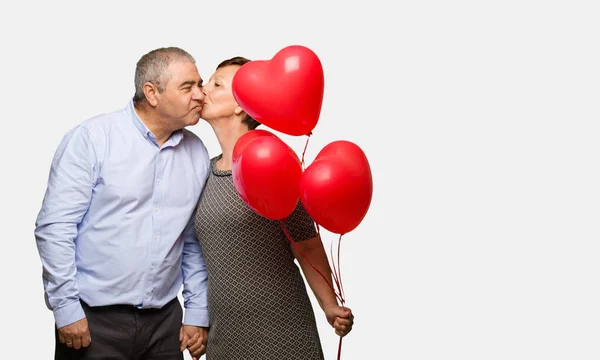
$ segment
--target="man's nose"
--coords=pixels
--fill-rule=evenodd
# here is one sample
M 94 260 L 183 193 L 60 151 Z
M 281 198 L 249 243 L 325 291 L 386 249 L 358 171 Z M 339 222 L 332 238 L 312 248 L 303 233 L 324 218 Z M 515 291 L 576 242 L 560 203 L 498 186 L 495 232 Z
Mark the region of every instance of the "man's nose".
M 193 98 L 196 100 L 204 100 L 205 96 L 204 92 L 203 92 L 201 87 L 196 87 L 194 90 Z

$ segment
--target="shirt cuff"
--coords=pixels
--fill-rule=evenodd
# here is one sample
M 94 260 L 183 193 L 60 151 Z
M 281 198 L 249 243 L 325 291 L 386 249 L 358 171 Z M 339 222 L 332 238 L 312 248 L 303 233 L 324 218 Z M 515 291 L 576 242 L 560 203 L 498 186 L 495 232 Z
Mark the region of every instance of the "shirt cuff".
M 208 309 L 189 309 L 185 308 L 184 319 L 183 325 L 191 325 L 201 327 L 209 327 Z
M 57 328 L 61 328 L 62 327 L 73 323 L 86 317 L 82 307 L 79 301 L 75 301 L 59 309 L 53 311 Z

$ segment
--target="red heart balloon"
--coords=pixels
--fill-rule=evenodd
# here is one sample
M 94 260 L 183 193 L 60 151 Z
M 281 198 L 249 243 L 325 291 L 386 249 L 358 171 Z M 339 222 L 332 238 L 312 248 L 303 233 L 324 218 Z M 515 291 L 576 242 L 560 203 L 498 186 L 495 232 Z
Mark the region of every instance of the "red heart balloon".
M 236 73 L 232 81 L 232 92 L 240 107 L 248 114 L 261 123 L 277 131 L 290 135 L 309 135 L 316 125 L 320 116 L 324 91 L 324 77 L 322 65 L 316 54 L 308 48 L 300 45 L 292 45 L 282 49 L 270 60 L 254 60 L 243 65 Z
M 298 186 L 302 171 L 301 163 L 296 153 L 275 134 L 268 135 L 249 132 L 241 136 L 237 143 L 246 144 L 239 149 L 239 155 L 232 159 L 232 176 L 235 188 L 243 201 L 258 214 L 272 220 L 280 220 L 290 215 L 297 205 L 299 200 Z
M 256 138 L 260 136 L 275 136 L 274 134 L 268 131 L 261 129 L 255 129 L 249 131 L 244 134 L 237 140 L 232 153 L 232 160 L 234 160 L 238 157 L 248 144 L 250 142 Z
M 326 145 L 319 153 L 314 160 L 305 170 L 300 179 L 300 198 L 305 209 L 315 222 L 331 232 L 343 235 L 355 229 L 362 221 L 369 209 L 372 197 L 373 187 L 371 169 L 367 158 L 362 149 L 352 142 L 341 140 Z

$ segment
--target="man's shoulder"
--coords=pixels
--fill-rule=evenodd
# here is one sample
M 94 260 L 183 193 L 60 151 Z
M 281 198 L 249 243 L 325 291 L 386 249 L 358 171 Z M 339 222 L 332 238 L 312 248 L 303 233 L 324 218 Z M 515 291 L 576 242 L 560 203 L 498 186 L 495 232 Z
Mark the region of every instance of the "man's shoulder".
M 186 140 L 193 141 L 201 141 L 200 137 L 198 135 L 186 128 L 182 129 L 182 130 L 184 137 Z
M 200 137 L 196 134 L 193 132 L 189 130 L 184 128 L 182 131 L 183 137 L 185 142 L 189 143 L 190 145 L 195 146 L 205 147 L 204 143 Z
M 130 110 L 126 107 L 121 109 L 109 112 L 96 115 L 83 121 L 79 126 L 83 128 L 88 131 L 92 135 L 99 135 L 104 134 L 109 131 L 111 127 L 117 126 L 121 126 L 124 122 L 123 120 L 130 116 Z
M 191 131 L 187 129 L 183 129 L 182 131 L 185 147 L 188 153 L 193 155 L 193 159 L 201 164 L 205 164 L 209 162 L 209 155 L 208 150 L 203 141 L 198 135 Z

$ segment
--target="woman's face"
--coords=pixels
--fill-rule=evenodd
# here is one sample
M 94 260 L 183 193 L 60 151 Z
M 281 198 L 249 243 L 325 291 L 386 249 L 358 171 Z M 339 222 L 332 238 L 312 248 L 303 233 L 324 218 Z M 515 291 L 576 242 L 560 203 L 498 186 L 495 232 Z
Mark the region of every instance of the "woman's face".
M 205 95 L 204 104 L 201 113 L 201 118 L 208 120 L 231 117 L 235 114 L 239 114 L 241 110 L 234 98 L 232 90 L 232 81 L 235 74 L 240 67 L 239 65 L 229 65 L 218 69 L 211 77 L 206 85 L 201 89 Z

